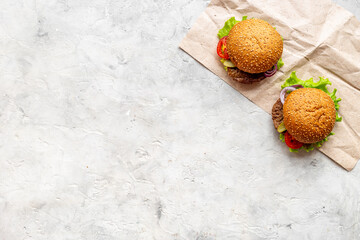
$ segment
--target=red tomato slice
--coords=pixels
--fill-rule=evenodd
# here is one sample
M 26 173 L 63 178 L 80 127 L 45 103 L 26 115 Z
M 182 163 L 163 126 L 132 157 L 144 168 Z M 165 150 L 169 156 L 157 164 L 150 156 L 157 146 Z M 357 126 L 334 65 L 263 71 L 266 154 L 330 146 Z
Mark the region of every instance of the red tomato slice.
M 285 142 L 287 145 L 289 147 L 293 149 L 298 149 L 302 147 L 303 145 L 304 144 L 298 141 L 291 135 L 286 131 L 284 137 L 285 135 Z
M 226 37 L 221 38 L 218 43 L 217 48 L 217 53 L 219 56 L 220 57 L 225 59 L 229 59 L 230 58 L 227 52 L 226 45 L 226 41 L 228 37 L 229 36 L 224 36 Z

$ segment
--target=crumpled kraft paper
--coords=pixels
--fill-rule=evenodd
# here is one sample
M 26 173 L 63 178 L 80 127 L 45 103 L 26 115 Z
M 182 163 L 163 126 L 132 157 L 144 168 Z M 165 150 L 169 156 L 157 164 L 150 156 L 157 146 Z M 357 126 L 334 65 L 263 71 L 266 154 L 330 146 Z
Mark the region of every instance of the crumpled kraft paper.
M 316 81 L 320 75 L 329 78 L 332 84 L 328 89 L 338 88 L 337 96 L 342 98 L 339 114 L 343 117 L 342 122 L 337 122 L 333 130 L 334 134 L 319 150 L 348 171 L 352 170 L 360 158 L 360 22 L 349 12 L 329 0 L 307 0 L 303 1 L 291 0 L 287 1 L 279 0 L 245 0 L 241 1 L 229 0 L 213 0 L 198 19 L 180 44 L 180 48 L 193 57 L 207 68 L 268 113 L 271 113 L 274 102 L 278 99 L 282 84 L 292 71 L 296 71 L 299 78 L 304 80 L 313 77 Z M 285 64 L 274 76 L 259 83 L 248 85 L 238 83 L 229 78 L 215 51 L 218 42 L 217 31 L 223 27 L 225 21 L 234 15 L 239 21 L 244 15 L 268 21 L 284 37 L 284 49 L 282 57 Z M 273 139 L 281 144 L 280 140 Z

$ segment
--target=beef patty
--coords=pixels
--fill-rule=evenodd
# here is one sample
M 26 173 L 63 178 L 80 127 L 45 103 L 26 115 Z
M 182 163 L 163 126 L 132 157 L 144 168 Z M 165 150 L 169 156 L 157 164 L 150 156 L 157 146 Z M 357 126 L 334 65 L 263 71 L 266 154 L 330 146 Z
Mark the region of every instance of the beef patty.
M 277 129 L 283 120 L 283 104 L 281 102 L 280 97 L 275 103 L 273 106 L 272 111 L 272 117 L 274 125 L 275 128 Z M 285 100 L 289 94 L 290 93 L 286 93 L 284 97 Z
M 228 68 L 228 75 L 233 78 L 232 79 L 245 84 L 250 84 L 255 82 L 259 82 L 264 79 L 266 78 L 263 73 L 261 73 L 253 74 L 242 71 L 240 69 L 236 68 Z
M 275 103 L 273 106 L 272 111 L 272 118 L 274 126 L 277 129 L 282 122 L 283 120 L 283 104 L 281 102 L 280 97 Z

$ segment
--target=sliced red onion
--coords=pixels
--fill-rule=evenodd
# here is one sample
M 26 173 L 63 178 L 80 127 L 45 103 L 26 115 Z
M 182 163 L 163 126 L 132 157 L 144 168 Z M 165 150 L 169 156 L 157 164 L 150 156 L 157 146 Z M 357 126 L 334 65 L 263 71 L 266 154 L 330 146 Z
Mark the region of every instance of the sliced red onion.
M 277 71 L 278 68 L 276 63 L 272 68 L 272 69 L 265 72 L 264 73 L 265 78 L 266 77 L 270 77 L 274 75 Z
M 294 87 L 286 87 L 283 89 L 282 90 L 280 94 L 280 99 L 282 103 L 283 105 L 285 100 L 285 95 L 287 91 L 293 91 L 297 89 Z
M 280 99 L 282 103 L 283 104 L 284 104 L 286 92 L 291 91 L 293 91 L 297 89 L 298 88 L 303 88 L 303 86 L 299 84 L 295 85 L 294 85 L 287 87 L 286 87 L 283 89 L 282 90 L 280 94 Z

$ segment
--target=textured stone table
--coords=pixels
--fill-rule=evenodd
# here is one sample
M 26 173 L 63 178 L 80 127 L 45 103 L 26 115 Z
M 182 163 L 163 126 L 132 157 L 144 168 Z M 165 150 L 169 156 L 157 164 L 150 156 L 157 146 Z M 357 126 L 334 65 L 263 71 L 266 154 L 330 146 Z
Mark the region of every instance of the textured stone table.
M 212 240 L 217 239 L 360 239 L 360 166 L 350 172 L 345 171 L 319 152 L 307 154 L 291 154 L 277 139 L 270 116 L 249 101 L 178 48 L 179 43 L 209 2 L 202 0 L 146 0 L 142 1 L 122 0 L 1 0 L 0 7 L 0 231 L 0 240 L 87 239 L 91 240 L 138 239 Z M 360 5 L 358 1 L 338 1 L 360 18 Z

